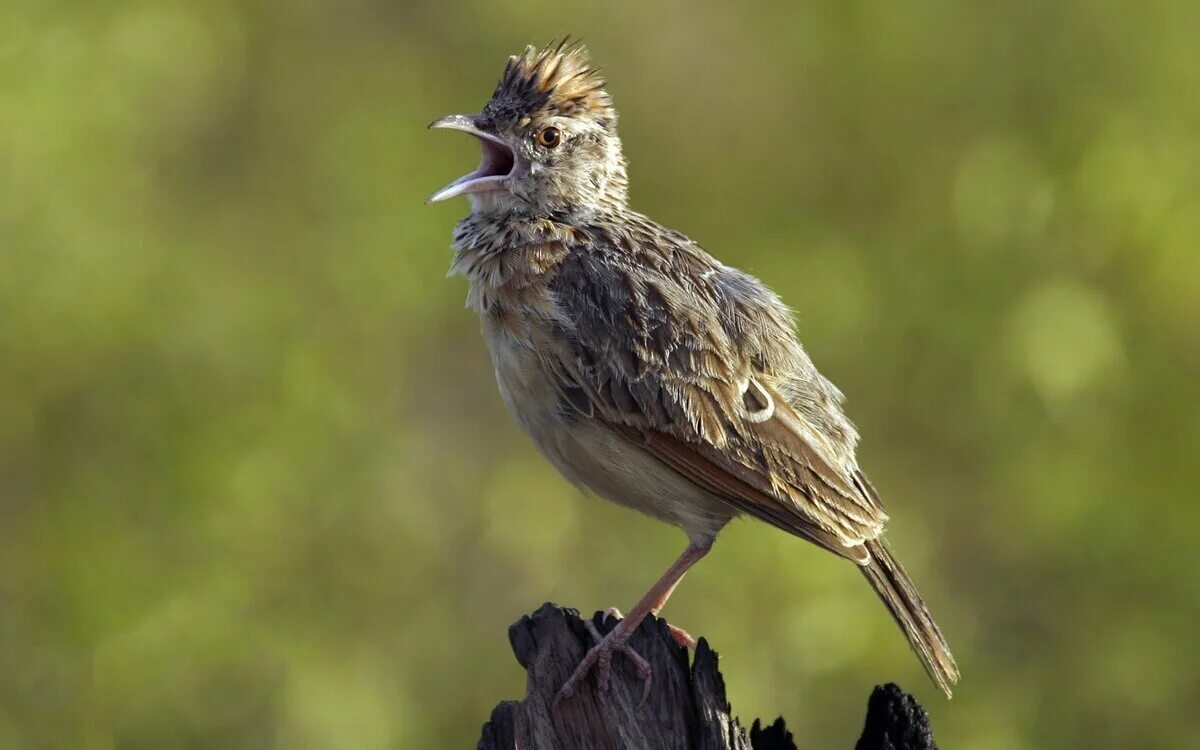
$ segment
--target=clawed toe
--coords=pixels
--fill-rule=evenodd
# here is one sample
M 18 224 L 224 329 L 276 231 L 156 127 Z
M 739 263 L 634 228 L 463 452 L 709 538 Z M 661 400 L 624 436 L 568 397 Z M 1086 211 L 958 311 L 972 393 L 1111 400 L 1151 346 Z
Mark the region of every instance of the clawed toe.
M 696 639 L 683 629 L 673 625 L 668 625 L 670 634 L 675 642 L 679 645 L 692 651 L 695 651 L 697 647 Z
M 695 651 L 697 647 L 697 640 L 685 630 L 677 626 L 668 624 L 667 626 L 674 641 L 679 645 L 692 651 Z M 617 622 L 623 620 L 624 616 L 617 607 L 610 607 L 602 614 L 602 621 L 607 622 L 610 618 Z M 593 634 L 599 641 L 599 635 L 593 630 Z
M 597 643 L 588 651 L 571 676 L 559 691 L 554 701 L 556 705 L 562 700 L 573 696 L 579 684 L 585 679 L 594 666 L 597 671 L 597 686 L 601 693 L 607 692 L 610 686 L 613 654 L 618 651 L 625 655 L 634 665 L 638 675 L 643 683 L 642 704 L 647 698 L 651 687 L 652 669 L 649 662 L 631 648 L 627 643 L 628 635 L 619 625 L 603 637 L 591 621 L 587 619 L 585 626 Z
M 616 622 L 619 622 L 624 619 L 624 615 L 617 607 L 613 606 L 604 611 L 602 618 L 602 621 L 607 622 L 610 618 Z

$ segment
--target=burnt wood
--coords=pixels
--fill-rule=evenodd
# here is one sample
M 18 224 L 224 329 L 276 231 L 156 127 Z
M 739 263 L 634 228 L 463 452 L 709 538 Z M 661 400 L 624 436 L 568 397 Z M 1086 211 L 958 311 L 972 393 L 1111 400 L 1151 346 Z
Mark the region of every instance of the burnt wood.
M 611 750 L 695 749 L 700 750 L 799 750 L 782 717 L 767 726 L 755 719 L 748 733 L 732 713 L 718 665 L 718 655 L 701 637 L 694 658 L 672 638 L 665 620 L 651 616 L 633 633 L 629 644 L 651 664 L 654 677 L 649 698 L 642 704 L 642 683 L 628 661 L 618 654 L 613 660 L 612 683 L 608 692 L 600 695 L 593 676 L 571 697 L 554 706 L 555 695 L 594 642 L 578 612 L 549 603 L 510 626 L 509 637 L 516 660 L 527 671 L 527 692 L 525 698 L 498 703 L 483 728 L 478 750 Z M 876 687 L 869 699 L 865 727 L 854 750 L 936 750 L 928 717 L 915 699 L 893 684 Z M 598 611 L 591 620 L 601 634 L 609 632 L 616 623 Z

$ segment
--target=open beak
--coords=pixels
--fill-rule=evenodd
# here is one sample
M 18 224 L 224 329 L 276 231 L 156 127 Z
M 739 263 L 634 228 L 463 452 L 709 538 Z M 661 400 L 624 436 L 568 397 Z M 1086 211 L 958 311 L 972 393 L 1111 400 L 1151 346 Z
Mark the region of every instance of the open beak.
M 427 127 L 458 130 L 475 136 L 481 147 L 482 157 L 480 165 L 473 171 L 457 179 L 428 198 L 425 204 L 430 204 L 467 194 L 485 192 L 502 188 L 505 181 L 516 176 L 527 167 L 510 146 L 498 137 L 481 129 L 477 124 L 477 117 L 468 115 L 451 115 L 434 121 Z

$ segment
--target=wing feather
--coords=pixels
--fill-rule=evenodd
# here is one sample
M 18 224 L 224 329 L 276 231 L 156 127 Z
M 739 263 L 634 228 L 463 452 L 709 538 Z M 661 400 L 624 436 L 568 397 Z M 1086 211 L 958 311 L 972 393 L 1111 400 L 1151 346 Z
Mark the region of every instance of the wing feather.
M 563 386 L 563 398 L 573 404 L 584 398 L 591 407 L 577 409 L 629 438 L 671 468 L 731 506 L 862 564 L 871 561 L 863 543 L 881 535 L 887 517 L 875 492 L 852 459 L 856 435 L 840 411 L 840 394 L 815 370 L 797 340 L 785 307 L 753 278 L 722 265 L 695 246 L 671 235 L 642 236 L 634 235 L 571 253 L 559 268 L 553 285 L 560 326 L 545 354 L 545 366 Z M 673 272 L 683 255 L 688 273 Z

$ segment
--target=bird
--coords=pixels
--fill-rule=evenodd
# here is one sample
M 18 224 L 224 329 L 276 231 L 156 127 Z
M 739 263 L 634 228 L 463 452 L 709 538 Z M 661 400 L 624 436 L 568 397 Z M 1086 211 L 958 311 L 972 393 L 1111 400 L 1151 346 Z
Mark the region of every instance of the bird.
M 683 553 L 623 617 L 603 636 L 588 622 L 595 642 L 560 689 L 555 702 L 573 696 L 594 669 L 599 690 L 608 690 L 613 657 L 619 653 L 632 662 L 648 696 L 653 676 L 648 662 L 628 646 L 630 636 L 648 615 L 657 615 L 688 570 L 709 552 L 719 532 L 735 517 L 750 516 L 814 544 L 856 565 L 893 617 L 931 678 L 948 698 L 960 674 L 949 647 L 917 589 L 882 537 L 889 515 L 856 458 L 858 432 L 842 411 L 843 395 L 814 365 L 798 338 L 792 311 L 759 279 L 718 260 L 690 238 L 629 208 L 627 169 L 612 99 L 584 44 L 566 38 L 510 56 L 495 90 L 479 114 L 444 116 L 428 126 L 473 135 L 482 150 L 479 167 L 431 195 L 428 204 L 466 195 L 472 211 L 454 228 L 450 274 L 467 279 L 467 307 L 477 312 L 502 399 L 524 433 L 567 480 L 588 492 L 681 528 L 689 540 Z M 677 642 L 694 647 L 690 634 L 673 627 Z

